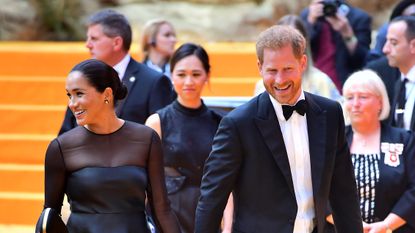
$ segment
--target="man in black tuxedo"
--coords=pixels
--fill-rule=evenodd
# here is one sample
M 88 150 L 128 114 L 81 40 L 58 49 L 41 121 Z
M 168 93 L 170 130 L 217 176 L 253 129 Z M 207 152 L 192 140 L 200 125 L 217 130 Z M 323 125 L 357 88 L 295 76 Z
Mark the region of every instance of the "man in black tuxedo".
M 129 51 L 132 40 L 132 34 L 131 27 L 125 16 L 110 9 L 106 9 L 96 13 L 90 17 L 88 24 L 86 47 L 88 48 L 92 57 L 103 61 L 109 65 L 113 66 L 128 89 L 128 95 L 124 100 L 119 102 L 116 108 L 117 115 L 122 119 L 144 124 L 146 119 L 157 110 L 169 104 L 173 99 L 174 93 L 169 79 L 165 76 L 136 61 L 129 55 Z M 60 130 L 59 135 L 77 126 L 76 121 L 71 111 L 67 108 L 64 121 Z
M 399 127 L 414 131 L 415 129 L 415 47 L 415 16 L 399 16 L 392 20 L 389 25 L 387 35 L 387 40 L 383 48 L 383 50 L 390 66 L 398 68 L 400 72 L 398 80 L 395 82 L 394 93 L 394 98 L 392 99 L 390 119 L 392 126 Z
M 229 113 L 222 120 L 213 142 L 212 151 L 206 162 L 201 187 L 201 195 L 196 212 L 196 233 L 210 233 L 217 232 L 228 197 L 232 191 L 234 200 L 234 219 L 232 231 L 250 233 L 259 232 L 298 233 L 325 232 L 327 228 L 326 214 L 330 205 L 332 209 L 337 233 L 359 233 L 363 231 L 352 165 L 344 130 L 344 121 L 341 107 L 337 102 L 305 92 L 301 89 L 301 78 L 306 66 L 305 39 L 298 31 L 289 26 L 279 26 L 272 27 L 261 33 L 256 44 L 259 71 L 262 77 L 267 91 Z

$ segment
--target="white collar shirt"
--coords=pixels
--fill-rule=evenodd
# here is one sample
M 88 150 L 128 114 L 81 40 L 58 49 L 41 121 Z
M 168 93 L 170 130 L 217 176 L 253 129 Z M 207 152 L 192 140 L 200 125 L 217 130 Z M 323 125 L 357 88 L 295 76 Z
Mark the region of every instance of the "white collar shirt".
M 282 105 L 270 95 L 271 101 L 278 119 L 288 157 L 298 209 L 294 225 L 294 229 L 293 233 L 311 233 L 315 227 L 313 220 L 315 216 L 311 175 L 311 167 L 308 135 L 306 113 L 303 117 L 295 111 L 287 121 L 283 114 Z M 302 99 L 305 99 L 303 91 L 297 102 Z
M 120 80 L 123 80 L 126 70 L 131 58 L 129 54 L 127 54 L 120 62 L 113 66 L 113 67 L 117 72 L 119 76 Z
M 411 122 L 413 115 L 413 111 L 415 103 L 415 66 L 409 70 L 409 71 L 405 77 L 402 73 L 401 77 L 401 81 L 402 80 L 406 77 L 408 80 L 405 85 L 406 93 L 405 92 L 405 96 L 406 102 L 405 100 L 404 120 L 404 128 L 410 130 Z

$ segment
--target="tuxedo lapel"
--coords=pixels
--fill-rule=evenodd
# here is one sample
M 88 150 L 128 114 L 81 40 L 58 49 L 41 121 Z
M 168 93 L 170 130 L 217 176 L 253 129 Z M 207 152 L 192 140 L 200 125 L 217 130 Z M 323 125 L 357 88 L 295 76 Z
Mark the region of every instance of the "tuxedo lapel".
M 414 131 L 415 129 L 415 108 L 414 106 L 413 111 L 411 117 L 410 128 L 408 128 L 412 131 Z
M 129 96 L 130 92 L 132 88 L 136 82 L 138 77 L 136 74 L 138 71 L 138 69 L 136 65 L 135 66 L 135 62 L 131 57 L 131 59 L 127 67 L 126 71 L 122 80 L 123 84 L 127 87 L 128 92 L 126 97 L 122 100 L 119 100 L 117 105 L 116 108 L 116 112 L 118 117 L 121 117 L 123 112 L 123 107 Z M 135 77 L 134 75 L 135 73 Z
M 389 121 L 391 125 L 395 126 L 396 125 L 395 118 L 395 114 L 397 99 L 398 99 L 400 86 L 401 80 L 399 77 L 395 82 L 394 87 L 394 96 L 391 105 L 391 109 L 389 117 Z
M 269 97 L 268 93 L 265 92 L 258 97 L 258 114 L 255 122 L 263 138 L 265 143 L 270 151 L 275 161 L 283 174 L 291 192 L 295 196 L 293 184 L 290 167 L 287 154 L 280 127 L 276 115 Z
M 308 110 L 306 114 L 308 131 L 309 145 L 310 161 L 311 165 L 312 183 L 314 196 L 316 197 L 320 196 L 319 192 L 326 160 L 325 157 L 326 152 L 325 148 L 327 147 L 326 142 L 327 135 L 326 134 L 327 123 L 326 114 L 314 101 L 311 95 L 305 92 L 305 98 L 308 104 Z

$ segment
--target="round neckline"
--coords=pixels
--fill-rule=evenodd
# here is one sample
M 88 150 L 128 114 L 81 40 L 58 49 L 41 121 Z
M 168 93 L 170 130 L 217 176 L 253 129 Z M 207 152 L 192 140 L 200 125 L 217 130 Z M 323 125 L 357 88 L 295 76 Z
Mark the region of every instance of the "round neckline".
M 202 99 L 201 101 L 201 105 L 197 108 L 190 108 L 183 105 L 179 103 L 180 102 L 176 99 L 173 103 L 173 107 L 177 110 L 185 114 L 190 115 L 198 115 L 204 112 L 207 108 Z
M 109 133 L 103 134 L 97 133 L 90 130 L 84 126 L 81 127 L 86 130 L 88 132 L 95 135 L 101 136 L 105 136 L 114 134 L 120 131 L 127 123 L 127 122 L 128 121 L 124 120 L 123 124 L 117 129 L 114 131 Z

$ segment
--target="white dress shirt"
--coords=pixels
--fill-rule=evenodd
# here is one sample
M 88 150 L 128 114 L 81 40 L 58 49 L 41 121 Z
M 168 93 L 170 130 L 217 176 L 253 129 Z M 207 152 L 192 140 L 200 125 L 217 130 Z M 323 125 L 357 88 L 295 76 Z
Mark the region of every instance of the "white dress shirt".
M 413 66 L 406 75 L 402 74 L 401 75 L 401 82 L 406 77 L 408 80 L 405 85 L 406 92 L 405 95 L 405 103 L 403 119 L 404 123 L 404 128 L 410 130 L 410 126 L 413 115 L 413 110 L 415 102 L 415 66 Z M 397 119 L 396 110 L 395 112 L 395 119 Z
M 123 80 L 126 70 L 131 58 L 129 54 L 127 54 L 120 62 L 113 66 L 113 67 L 117 72 L 119 76 L 120 80 Z
M 302 116 L 295 111 L 289 119 L 285 120 L 281 104 L 277 102 L 274 98 L 270 96 L 271 101 L 277 115 L 280 127 L 283 137 L 288 157 L 293 183 L 298 209 L 294 225 L 294 233 L 311 233 L 315 227 L 313 220 L 315 216 L 313 196 L 311 173 L 311 168 L 307 125 L 306 114 Z M 303 91 L 297 102 L 302 99 L 305 99 Z

